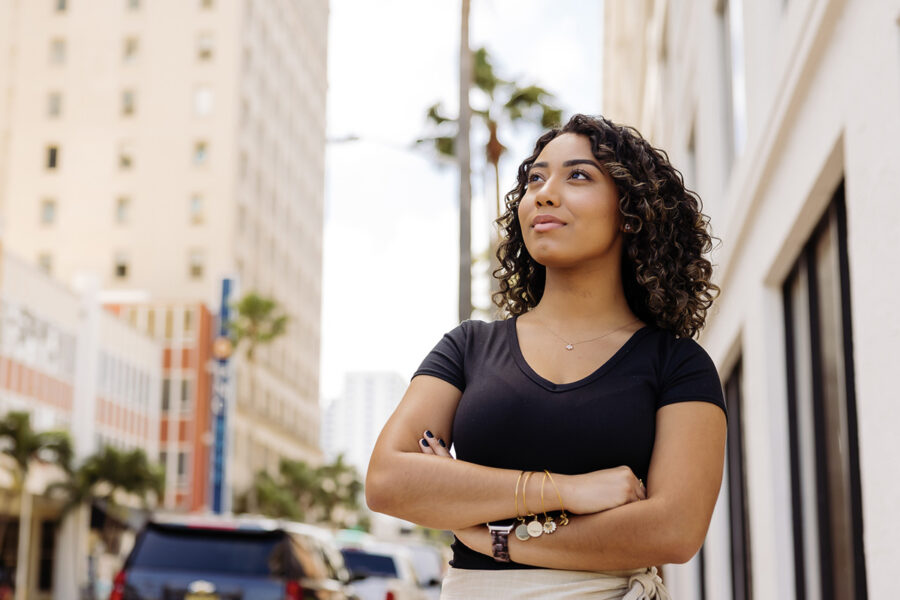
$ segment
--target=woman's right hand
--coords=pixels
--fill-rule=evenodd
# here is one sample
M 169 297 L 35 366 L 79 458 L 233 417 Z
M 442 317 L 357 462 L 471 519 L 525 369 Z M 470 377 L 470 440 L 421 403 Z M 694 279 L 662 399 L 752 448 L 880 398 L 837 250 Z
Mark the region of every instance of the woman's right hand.
M 621 466 L 573 476 L 553 475 L 558 482 L 566 510 L 576 514 L 593 514 L 632 502 L 648 498 L 642 481 L 637 478 L 629 467 Z

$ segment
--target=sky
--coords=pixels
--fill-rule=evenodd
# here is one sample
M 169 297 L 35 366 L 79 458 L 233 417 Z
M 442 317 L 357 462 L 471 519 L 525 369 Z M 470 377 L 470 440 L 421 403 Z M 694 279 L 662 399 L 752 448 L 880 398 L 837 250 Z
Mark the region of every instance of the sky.
M 454 164 L 441 164 L 426 147 L 416 147 L 413 141 L 427 133 L 425 115 L 427 108 L 439 100 L 448 114 L 457 114 L 459 1 L 383 0 L 332 0 L 329 31 L 329 82 L 326 165 L 321 368 L 321 397 L 325 405 L 341 393 L 344 374 L 356 371 L 392 371 L 408 379 L 443 334 L 457 325 L 458 180 Z M 575 112 L 600 113 L 602 62 L 602 0 L 471 0 L 470 47 L 487 47 L 498 75 L 523 85 L 536 83 L 554 94 L 565 118 Z M 476 163 L 473 167 L 473 255 L 486 249 L 490 230 L 493 178 Z M 500 131 L 501 141 L 510 149 L 501 163 L 501 193 L 513 187 L 517 164 L 528 155 L 541 130 L 536 126 L 522 125 L 510 132 Z M 474 303 L 487 305 L 487 278 L 476 275 Z M 473 120 L 472 161 L 481 156 L 483 134 Z M 486 188 L 489 202 L 481 197 Z

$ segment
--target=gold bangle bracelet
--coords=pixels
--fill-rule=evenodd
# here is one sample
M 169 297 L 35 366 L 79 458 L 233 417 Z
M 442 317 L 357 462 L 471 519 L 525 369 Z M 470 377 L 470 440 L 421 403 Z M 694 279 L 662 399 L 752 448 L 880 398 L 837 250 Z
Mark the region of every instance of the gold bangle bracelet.
M 561 512 L 560 521 L 560 525 L 567 525 L 569 521 L 561 497 L 559 490 L 554 481 L 550 472 L 545 469 L 545 474 L 549 479 L 555 490 L 558 497 Z

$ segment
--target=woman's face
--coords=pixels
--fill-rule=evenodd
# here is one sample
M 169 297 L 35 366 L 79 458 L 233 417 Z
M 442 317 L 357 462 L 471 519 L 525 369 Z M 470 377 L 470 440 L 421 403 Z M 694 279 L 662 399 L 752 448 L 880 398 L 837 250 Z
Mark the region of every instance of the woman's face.
M 525 244 L 531 256 L 545 267 L 570 267 L 620 258 L 622 238 L 620 228 L 622 221 L 618 206 L 618 194 L 612 179 L 604 173 L 591 151 L 589 139 L 582 135 L 567 133 L 558 136 L 548 143 L 539 154 L 527 175 L 527 189 L 519 204 L 518 215 Z

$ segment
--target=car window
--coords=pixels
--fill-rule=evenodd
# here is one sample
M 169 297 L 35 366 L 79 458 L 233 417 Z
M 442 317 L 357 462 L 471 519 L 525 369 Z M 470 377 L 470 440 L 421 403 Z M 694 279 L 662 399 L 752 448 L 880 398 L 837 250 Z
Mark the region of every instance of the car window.
M 387 555 L 375 554 L 357 550 L 349 549 L 341 550 L 346 566 L 352 573 L 379 577 L 398 577 L 397 565 L 392 557 Z
M 174 527 L 150 527 L 144 531 L 129 560 L 129 567 L 180 570 L 226 572 L 236 574 L 269 575 L 282 575 L 285 571 L 284 533 L 280 532 L 258 531 L 228 531 Z

